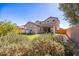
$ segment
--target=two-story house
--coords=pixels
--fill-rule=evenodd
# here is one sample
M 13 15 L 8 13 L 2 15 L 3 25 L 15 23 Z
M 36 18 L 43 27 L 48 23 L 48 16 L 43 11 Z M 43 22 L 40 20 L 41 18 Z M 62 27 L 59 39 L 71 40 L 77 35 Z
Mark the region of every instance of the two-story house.
M 50 17 L 46 19 L 43 21 L 36 21 L 35 23 L 31 22 L 28 22 L 28 23 L 24 25 L 22 29 L 23 29 L 23 33 L 27 33 L 25 34 L 31 33 L 35 34 L 42 33 L 48 33 L 53 32 L 54 34 L 56 29 L 57 31 L 59 28 L 60 20 L 59 22 L 58 18 L 54 17 Z

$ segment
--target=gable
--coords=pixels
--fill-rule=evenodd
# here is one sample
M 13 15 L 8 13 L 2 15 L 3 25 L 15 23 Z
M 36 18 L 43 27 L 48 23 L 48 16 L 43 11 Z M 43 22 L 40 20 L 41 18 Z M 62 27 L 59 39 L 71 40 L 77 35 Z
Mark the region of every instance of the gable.
M 58 18 L 54 17 L 50 17 L 48 18 L 43 22 L 46 22 L 48 24 L 53 24 L 58 23 L 59 25 L 59 21 Z
M 25 26 L 26 29 L 32 28 L 36 28 L 39 27 L 39 26 L 32 22 L 28 22 Z

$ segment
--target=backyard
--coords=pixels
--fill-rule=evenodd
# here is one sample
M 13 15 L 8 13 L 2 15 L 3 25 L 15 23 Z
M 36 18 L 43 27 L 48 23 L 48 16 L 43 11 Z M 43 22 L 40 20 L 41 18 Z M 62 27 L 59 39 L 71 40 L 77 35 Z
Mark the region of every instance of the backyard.
M 47 7 L 47 5 L 49 6 L 49 4 L 46 5 L 46 4 L 43 5 L 43 4 L 38 4 L 37 5 L 35 4 L 34 5 L 32 4 L 32 6 L 34 6 L 33 9 L 31 9 L 32 7 L 30 7 L 30 9 L 27 8 L 25 8 L 31 6 L 31 5 L 28 6 L 27 4 L 24 4 L 26 6 L 22 8 L 22 6 L 17 6 L 18 4 L 15 4 L 14 5 L 12 4 L 10 5 L 9 3 L 8 6 L 5 6 L 5 7 L 9 7 L 7 9 L 5 8 L 3 8 L 1 13 L 2 15 L 1 15 L 2 17 L 1 17 L 1 21 L 0 21 L 0 56 L 73 56 L 73 55 L 79 55 L 79 54 L 76 54 L 79 53 L 79 51 L 78 50 L 79 50 L 78 46 L 79 47 L 79 35 L 78 34 L 79 34 L 79 31 L 78 30 L 79 30 L 79 17 L 78 17 L 79 15 L 76 14 L 74 14 L 78 12 L 79 13 L 78 11 L 79 11 L 79 8 L 78 7 L 79 7 L 79 4 L 58 4 L 56 6 L 51 4 L 52 6 L 50 8 L 49 7 Z M 59 16 L 62 16 L 62 13 L 60 14 L 60 10 L 64 12 L 63 14 L 64 14 L 66 20 L 69 21 L 66 24 L 64 20 L 60 22 L 60 20 L 62 19 L 62 17 L 59 18 Z M 47 9 L 49 9 L 53 7 L 56 7 L 57 9 L 53 8 L 54 10 L 51 9 L 51 11 L 53 11 L 52 14 L 50 13 L 50 10 Z M 59 14 L 59 16 L 56 17 L 51 17 L 50 15 L 54 14 L 52 15 Z M 39 12 L 38 11 L 40 11 L 41 13 L 40 13 L 40 16 L 38 17 Z M 60 26 L 61 25 L 61 22 L 63 22 L 62 26 Z M 58 12 L 56 12 L 57 11 L 57 9 L 59 10 L 59 13 Z M 13 19 L 13 20 L 9 21 L 9 19 Z M 58 8 L 58 5 L 59 5 L 59 8 Z M 9 13 L 6 12 L 9 11 Z M 5 20 L 5 19 L 8 19 L 8 20 Z M 14 23 L 13 20 L 15 21 Z M 21 7 L 20 9 L 19 7 Z M 75 7 L 74 9 L 73 7 Z M 36 11 L 35 9 L 37 9 Z M 54 12 L 56 12 L 55 14 Z M 50 16 L 49 18 L 48 16 Z M 47 17 L 46 19 L 45 17 Z M 71 26 L 69 24 L 71 24 Z M 65 25 L 67 25 L 66 27 Z M 67 28 L 66 30 L 65 28 Z M 15 5 L 15 8 L 14 8 Z M 5 18 L 8 17 L 8 18 Z M 74 10 L 76 10 L 74 11 Z M 42 13 L 42 12 L 44 12 Z M 10 13 L 12 13 L 10 14 Z M 21 14 L 21 13 L 23 13 Z M 34 13 L 32 14 L 32 13 Z M 3 15 L 5 15 L 3 16 Z M 32 15 L 30 16 L 30 15 Z M 6 16 L 4 17 L 4 16 Z M 28 16 L 26 17 L 26 16 Z M 16 20 L 18 20 L 16 21 Z M 31 20 L 29 21 L 29 20 Z M 32 21 L 30 22 L 30 21 Z M 21 22 L 23 22 L 21 23 Z M 17 7 L 16 6 L 17 6 Z M 41 7 L 42 6 L 42 7 Z M 46 6 L 46 7 L 45 6 Z M 11 7 L 11 8 L 10 8 Z M 17 7 L 18 7 L 18 8 Z M 41 7 L 41 8 L 40 7 Z M 8 9 L 9 8 L 9 9 Z M 19 8 L 19 9 L 18 8 Z M 43 9 L 44 8 L 44 9 Z M 78 8 L 78 9 L 77 8 Z M 27 9 L 27 10 L 26 10 Z M 47 11 L 46 10 L 47 10 Z M 55 11 L 54 11 L 55 10 Z M 71 11 L 72 10 L 72 11 Z M 14 12 L 13 12 L 14 11 Z M 16 12 L 15 12 L 16 11 Z M 3 12 L 4 12 L 4 13 Z M 48 15 L 48 16 L 47 16 Z M 11 16 L 12 16 L 12 17 Z M 31 17 L 32 16 L 32 17 Z M 11 17 L 11 18 L 10 17 Z M 41 18 L 42 17 L 42 18 Z M 3 21 L 2 21 L 3 20 Z M 16 22 L 16 23 L 15 23 Z M 77 24 L 78 24 L 78 25 Z M 76 25 L 77 25 L 77 26 Z M 40 33 L 40 34 L 39 34 Z M 78 50 L 77 50 L 78 49 Z
M 63 40 L 61 36 L 54 35 L 50 33 L 48 34 L 49 33 L 45 34 L 35 34 L 31 35 L 33 34 L 25 35 L 21 34 L 9 33 L 8 35 L 2 36 L 0 38 L 0 55 L 4 56 L 3 55 L 9 56 L 7 55 L 16 56 L 14 55 L 23 56 L 21 55 L 26 56 L 46 56 L 44 55 L 51 56 L 49 55 L 54 56 L 58 56 L 69 55 L 73 55 L 72 51 L 73 53 L 72 49 L 73 51 L 73 46 L 68 44 L 68 42 L 64 43 L 66 42 L 63 42 Z
M 68 42 L 65 42 L 63 41 L 67 39 L 63 39 L 63 37 L 59 35 L 54 35 L 53 33 L 51 34 L 52 33 L 37 34 L 23 34 L 19 33 L 22 31 L 16 26 L 16 24 L 6 21 L 4 21 L 0 23 L 1 24 L 0 27 L 0 55 L 5 56 L 16 56 L 14 55 L 19 56 L 46 56 L 44 55 L 51 56 L 62 56 L 69 55 L 67 56 L 72 55 L 73 55 L 73 50 L 72 52 L 73 49 L 73 45 L 71 44 L 73 43 L 69 44 L 70 42 L 66 41 Z

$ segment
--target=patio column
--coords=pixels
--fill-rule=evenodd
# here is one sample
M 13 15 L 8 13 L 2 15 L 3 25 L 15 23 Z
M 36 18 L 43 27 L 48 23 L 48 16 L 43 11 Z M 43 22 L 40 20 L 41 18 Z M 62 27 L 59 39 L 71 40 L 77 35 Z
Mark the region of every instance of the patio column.
M 55 34 L 55 26 L 53 26 L 53 34 Z

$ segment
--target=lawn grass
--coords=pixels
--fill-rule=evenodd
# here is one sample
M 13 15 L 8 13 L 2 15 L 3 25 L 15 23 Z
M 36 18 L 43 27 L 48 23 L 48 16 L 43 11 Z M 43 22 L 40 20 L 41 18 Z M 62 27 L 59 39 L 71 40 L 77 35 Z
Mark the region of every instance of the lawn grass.
M 41 35 L 39 34 L 30 34 L 28 35 L 27 34 L 23 35 L 23 36 L 30 39 L 33 39 Z

